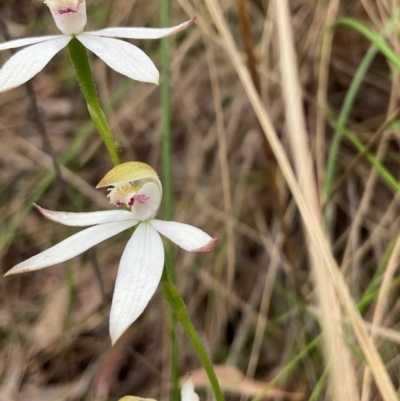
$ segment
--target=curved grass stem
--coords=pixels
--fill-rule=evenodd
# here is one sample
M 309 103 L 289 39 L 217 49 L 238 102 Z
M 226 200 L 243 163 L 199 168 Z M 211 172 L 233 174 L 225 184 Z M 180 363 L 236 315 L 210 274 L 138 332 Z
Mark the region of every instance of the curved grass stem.
M 339 115 L 333 139 L 330 147 L 326 171 L 326 178 L 323 193 L 323 204 L 326 205 L 332 195 L 332 191 L 336 170 L 337 159 L 341 142 L 348 117 L 353 106 L 356 97 L 367 72 L 378 51 L 381 51 L 394 66 L 400 70 L 400 59 L 390 48 L 384 39 L 383 36 L 388 34 L 395 26 L 395 22 L 399 14 L 398 10 L 387 23 L 381 34 L 376 34 L 362 24 L 350 18 L 339 18 L 335 23 L 332 28 L 338 25 L 346 25 L 358 31 L 371 41 L 371 45 L 359 66 L 348 90 Z

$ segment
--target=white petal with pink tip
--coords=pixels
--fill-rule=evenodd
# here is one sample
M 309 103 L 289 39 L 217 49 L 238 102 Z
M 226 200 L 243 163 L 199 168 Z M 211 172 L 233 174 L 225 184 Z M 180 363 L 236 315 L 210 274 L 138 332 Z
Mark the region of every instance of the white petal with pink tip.
M 157 220 L 150 220 L 150 224 L 160 233 L 182 248 L 187 251 L 193 251 L 197 252 L 208 251 L 214 248 L 218 241 L 217 239 L 213 238 L 199 228 L 186 224 L 176 222 Z
M 132 220 L 94 226 L 86 229 L 75 234 L 52 247 L 18 264 L 5 274 L 10 275 L 15 274 L 39 270 L 49 266 L 61 263 L 70 259 L 82 253 L 101 242 L 135 225 L 136 221 Z
M 121 38 L 126 39 L 157 39 L 169 36 L 174 34 L 180 31 L 185 29 L 193 23 L 196 18 L 194 17 L 190 19 L 190 20 L 176 26 L 167 28 L 156 28 L 134 27 L 115 27 L 106 28 L 101 30 L 85 32 L 85 34 L 89 35 L 105 37 Z

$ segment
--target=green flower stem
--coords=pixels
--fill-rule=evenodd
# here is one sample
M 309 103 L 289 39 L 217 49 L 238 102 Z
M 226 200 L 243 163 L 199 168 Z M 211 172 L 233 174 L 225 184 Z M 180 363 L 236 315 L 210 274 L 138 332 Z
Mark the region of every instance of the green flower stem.
M 178 291 L 168 275 L 167 269 L 164 269 L 163 275 L 161 280 L 163 293 L 165 298 L 179 321 L 181 323 L 195 350 L 200 359 L 207 374 L 213 391 L 215 396 L 216 401 L 224 401 L 222 391 L 219 385 L 217 377 L 214 370 L 213 365 L 201 340 L 199 335 L 190 319 L 184 302 Z
M 114 166 L 120 164 L 116 143 L 103 111 L 102 111 L 98 97 L 96 88 L 89 61 L 86 49 L 76 38 L 73 38 L 68 45 L 70 56 L 74 66 L 81 89 L 87 104 L 88 110 L 92 120 L 105 144 L 111 159 Z

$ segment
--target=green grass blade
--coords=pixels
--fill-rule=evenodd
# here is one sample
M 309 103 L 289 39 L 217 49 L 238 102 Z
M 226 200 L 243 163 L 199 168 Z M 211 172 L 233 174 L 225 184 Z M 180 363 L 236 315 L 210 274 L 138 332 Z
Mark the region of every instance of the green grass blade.
M 171 148 L 172 141 L 171 136 L 171 124 L 170 85 L 170 68 L 169 45 L 169 38 L 163 38 L 160 45 L 161 61 L 160 85 L 161 93 L 161 115 L 162 137 L 162 154 L 163 188 L 164 216 L 166 220 L 172 220 L 173 216 L 173 198 L 172 177 Z M 179 353 L 176 335 L 177 318 L 171 309 L 168 317 L 171 338 L 170 347 L 170 353 L 171 359 L 170 363 L 171 373 L 171 390 L 170 397 L 171 401 L 180 401 L 179 380 Z M 173 250 L 170 242 L 168 241 L 165 248 L 166 254 L 166 267 L 173 283 L 176 283 L 176 277 Z M 169 0 L 162 0 L 160 4 L 160 21 L 162 27 L 169 27 Z
M 323 204 L 327 203 L 330 197 L 335 176 L 337 159 L 344 128 L 363 80 L 374 58 L 379 51 L 386 55 L 390 61 L 394 62 L 394 66 L 400 67 L 400 60 L 393 52 L 382 37 L 394 28 L 399 12 L 396 12 L 392 18 L 388 22 L 383 30 L 382 34 L 378 35 L 374 33 L 368 28 L 362 24 L 348 18 L 342 18 L 338 19 L 334 26 L 342 24 L 354 28 L 363 34 L 372 41 L 372 45 L 364 57 L 354 77 L 348 90 L 342 107 L 339 114 L 338 121 L 336 125 L 333 139 L 330 147 L 327 164 L 325 184 L 323 191 Z
M 346 137 L 360 152 L 365 153 L 365 157 L 376 169 L 381 176 L 389 185 L 394 191 L 400 194 L 400 185 L 398 181 L 382 163 L 377 159 L 373 153 L 369 152 L 365 152 L 365 146 L 355 133 L 350 130 L 346 128 L 342 127 L 341 130 Z M 332 126 L 336 128 L 338 123 L 333 117 L 328 115 L 327 117 L 328 121 Z

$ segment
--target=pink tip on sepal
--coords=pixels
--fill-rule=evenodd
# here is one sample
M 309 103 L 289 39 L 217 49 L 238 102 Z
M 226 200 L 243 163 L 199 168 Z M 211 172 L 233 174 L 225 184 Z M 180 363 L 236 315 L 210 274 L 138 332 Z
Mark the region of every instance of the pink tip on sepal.
M 165 36 L 170 36 L 179 32 L 186 29 L 187 28 L 195 22 L 195 20 L 199 17 L 195 16 L 191 18 L 188 21 L 177 26 L 175 30 L 171 32 L 167 35 Z
M 219 238 L 215 238 L 217 237 L 213 238 L 205 245 L 197 249 L 193 250 L 193 252 L 207 252 L 212 250 L 216 247 L 219 242 Z

